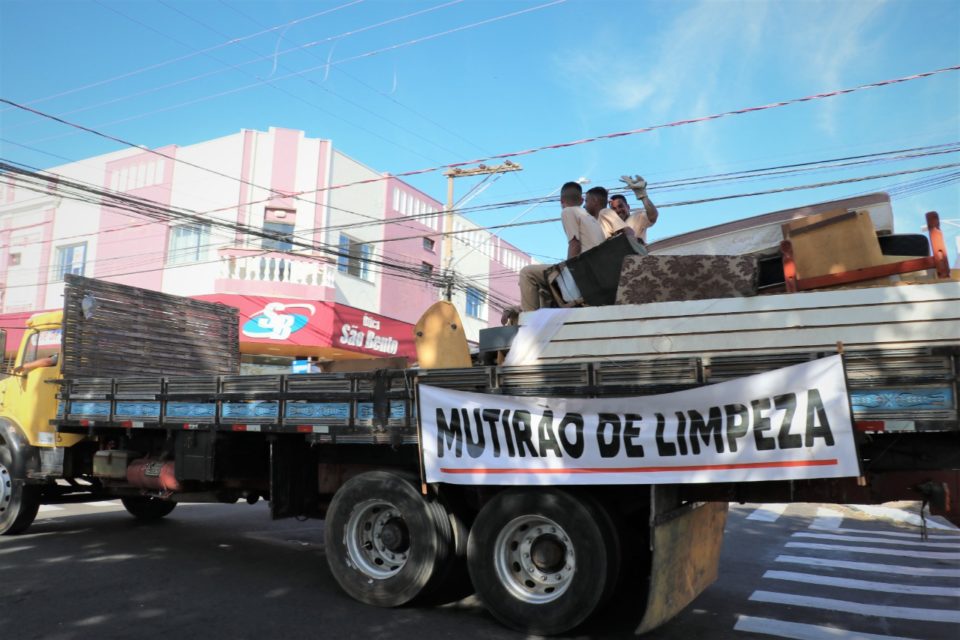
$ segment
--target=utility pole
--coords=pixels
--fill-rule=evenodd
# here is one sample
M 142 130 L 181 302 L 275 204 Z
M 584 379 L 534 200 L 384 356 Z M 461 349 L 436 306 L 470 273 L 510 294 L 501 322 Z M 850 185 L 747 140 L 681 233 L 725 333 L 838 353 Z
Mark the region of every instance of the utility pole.
M 447 178 L 447 199 L 445 211 L 443 228 L 444 258 L 445 299 L 449 302 L 452 298 L 454 276 L 452 272 L 453 240 L 451 233 L 453 229 L 454 190 L 454 182 L 456 178 L 503 173 L 522 170 L 522 166 L 507 159 L 502 165 L 490 166 L 482 164 L 473 168 L 453 168 L 443 173 Z

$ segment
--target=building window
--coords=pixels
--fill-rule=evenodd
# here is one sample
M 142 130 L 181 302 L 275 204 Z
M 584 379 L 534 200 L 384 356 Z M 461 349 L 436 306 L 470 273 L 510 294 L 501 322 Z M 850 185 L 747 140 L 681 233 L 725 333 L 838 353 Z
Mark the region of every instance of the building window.
M 484 300 L 485 296 L 481 290 L 469 286 L 466 290 L 466 312 L 468 316 L 478 319 L 482 317 L 484 309 Z
M 432 239 L 424 236 L 423 241 L 423 248 L 428 251 L 433 252 L 435 245 L 435 241 Z
M 369 261 L 372 255 L 372 247 L 368 244 L 362 243 L 341 233 L 339 242 L 338 271 L 369 281 L 373 279 L 369 267 Z
M 261 248 L 279 251 L 291 251 L 293 248 L 293 241 L 294 225 L 288 223 L 268 222 L 264 222 L 263 227 L 263 231 L 275 235 L 275 237 L 267 238 L 262 238 Z
M 169 264 L 187 264 L 201 261 L 206 258 L 210 235 L 210 227 L 206 224 L 200 225 L 185 225 L 175 226 L 170 228 L 167 260 Z
M 21 253 L 15 253 L 11 252 L 8 257 L 8 266 L 16 266 L 20 265 L 21 257 Z
M 84 275 L 86 242 L 77 244 L 59 247 L 57 249 L 54 281 L 63 281 L 65 274 Z
M 421 275 L 428 277 L 432 276 L 434 271 L 434 267 L 432 264 L 425 262 L 421 262 Z

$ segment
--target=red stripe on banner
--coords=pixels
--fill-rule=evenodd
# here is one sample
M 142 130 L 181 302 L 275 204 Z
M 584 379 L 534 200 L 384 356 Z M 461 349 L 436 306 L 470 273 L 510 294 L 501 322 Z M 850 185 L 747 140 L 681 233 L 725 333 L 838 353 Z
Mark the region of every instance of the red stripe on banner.
M 302 433 L 312 433 L 313 429 L 314 428 L 310 425 L 298 425 L 296 428 L 297 432 Z
M 132 428 L 133 426 L 133 422 L 131 421 L 123 421 L 122 423 L 121 421 L 121 426 L 125 428 Z
M 231 426 L 232 430 L 233 431 L 242 432 L 247 431 L 247 426 L 242 424 L 235 424 Z
M 440 468 L 441 473 L 456 474 L 516 474 L 539 475 L 586 474 L 615 473 L 653 473 L 675 471 L 733 470 L 740 469 L 781 468 L 827 466 L 834 466 L 838 464 L 838 459 L 768 462 L 710 465 L 669 466 L 657 467 L 599 468 L 532 469 L 522 468 L 482 468 L 466 469 Z
M 855 431 L 866 432 L 870 431 L 873 432 L 883 432 L 885 429 L 885 421 L 855 421 L 854 425 Z

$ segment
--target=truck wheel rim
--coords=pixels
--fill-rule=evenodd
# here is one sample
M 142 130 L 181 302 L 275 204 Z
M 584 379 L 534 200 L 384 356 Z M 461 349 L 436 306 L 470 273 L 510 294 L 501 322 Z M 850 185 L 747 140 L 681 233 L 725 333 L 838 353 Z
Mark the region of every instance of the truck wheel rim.
M 0 464 L 0 514 L 3 514 L 9 507 L 12 497 L 12 480 L 9 471 L 1 462 Z
M 574 547 L 568 535 L 561 526 L 551 519 L 540 516 L 523 516 L 510 521 L 498 534 L 494 548 L 494 565 L 499 580 L 513 596 L 526 603 L 541 604 L 551 602 L 562 596 L 572 582 L 576 567 Z
M 345 528 L 345 542 L 349 561 L 361 572 L 372 578 L 381 580 L 389 578 L 400 572 L 408 559 L 409 551 L 409 532 L 399 510 L 392 504 L 378 500 L 370 500 L 358 504 L 351 513 Z

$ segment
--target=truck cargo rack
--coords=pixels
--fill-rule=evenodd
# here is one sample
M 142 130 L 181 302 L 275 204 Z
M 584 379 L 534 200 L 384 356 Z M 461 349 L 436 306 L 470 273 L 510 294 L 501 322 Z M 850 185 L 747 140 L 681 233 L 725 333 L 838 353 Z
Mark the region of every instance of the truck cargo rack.
M 574 394 L 580 397 L 648 395 L 681 390 L 760 373 L 830 354 L 813 353 L 764 357 L 735 355 L 709 358 L 678 358 L 436 370 L 383 370 L 371 372 L 277 375 L 153 378 L 81 378 L 60 380 L 59 411 L 54 423 L 60 432 L 85 434 L 101 428 L 185 429 L 236 432 L 308 434 L 312 441 L 400 445 L 416 443 L 417 431 L 415 390 L 417 383 L 486 394 L 557 397 Z M 887 421 L 893 428 L 910 431 L 956 429 L 958 408 L 953 386 L 959 374 L 956 349 L 924 347 L 909 349 L 851 351 L 844 354 L 853 414 L 857 421 Z

